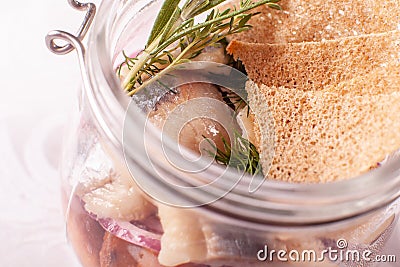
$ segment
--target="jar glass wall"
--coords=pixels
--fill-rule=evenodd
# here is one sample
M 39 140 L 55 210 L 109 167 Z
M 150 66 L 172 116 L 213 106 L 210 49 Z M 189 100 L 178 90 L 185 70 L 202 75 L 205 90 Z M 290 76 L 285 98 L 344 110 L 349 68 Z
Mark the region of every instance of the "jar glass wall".
M 174 142 L 161 140 L 158 130 L 150 127 L 144 134 L 145 115 L 139 109 L 127 110 L 132 104 L 121 89 L 115 70 L 122 59 L 121 52 L 133 53 L 142 49 L 162 1 L 103 1 L 89 39 L 83 70 L 84 85 L 77 116 L 70 126 L 71 131 L 66 141 L 62 166 L 63 198 L 66 205 L 66 220 L 69 239 L 84 266 L 264 266 L 267 261 L 273 261 L 273 266 L 310 266 L 310 260 L 313 266 L 373 266 L 368 260 L 385 253 L 385 246 L 397 224 L 399 211 L 398 200 L 400 185 L 400 160 L 392 160 L 385 165 L 359 177 L 335 183 L 310 185 L 267 181 L 255 192 L 248 192 L 248 182 L 252 177 L 245 177 L 233 188 L 221 181 L 214 190 L 191 195 L 168 185 L 162 178 L 166 177 L 178 182 L 188 182 L 188 177 L 200 180 L 211 181 L 223 173 L 231 178 L 237 175 L 233 170 L 222 170 L 216 167 L 197 174 L 189 173 L 173 167 L 164 157 L 165 146 L 174 151 Z M 177 208 L 158 201 L 162 195 L 164 201 L 179 199 L 186 203 L 198 203 L 206 195 L 220 195 L 222 190 L 224 196 L 209 204 L 191 208 Z M 151 165 L 147 165 L 150 150 L 153 160 Z M 137 184 L 138 177 L 147 184 Z M 145 188 L 151 188 L 151 195 Z

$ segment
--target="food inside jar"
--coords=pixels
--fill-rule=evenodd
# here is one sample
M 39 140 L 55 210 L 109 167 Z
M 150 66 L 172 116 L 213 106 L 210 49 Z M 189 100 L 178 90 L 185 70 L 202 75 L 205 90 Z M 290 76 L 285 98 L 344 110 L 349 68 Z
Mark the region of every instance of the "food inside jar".
M 212 45 L 188 53 L 187 60 L 210 61 L 244 67 L 251 80 L 246 85 L 250 110 L 234 101 L 235 96 L 228 88 L 200 82 L 180 86 L 161 96 L 147 115 L 152 123 L 161 129 L 168 117 L 179 105 L 189 100 L 204 97 L 220 101 L 231 107 L 236 113 L 235 131 L 239 132 L 238 140 L 248 140 L 257 154 L 256 163 L 261 165 L 266 179 L 299 183 L 325 183 L 354 177 L 381 166 L 388 155 L 400 148 L 400 139 L 396 130 L 400 127 L 400 109 L 398 41 L 399 37 L 395 13 L 400 15 L 400 6 L 389 0 L 390 12 L 376 3 L 361 1 L 343 1 L 344 10 L 335 2 L 317 1 L 281 0 L 283 11 L 273 10 L 265 6 L 258 7 L 258 13 L 242 24 L 250 23 L 254 27 L 222 38 Z M 274 249 L 314 249 L 319 252 L 339 238 L 344 237 L 358 245 L 383 244 L 395 219 L 379 212 L 357 225 L 329 233 L 320 233 L 310 237 L 275 236 L 267 234 L 258 236 L 248 229 L 222 226 L 194 210 L 174 208 L 151 200 L 143 194 L 120 162 L 105 172 L 109 174 L 99 179 L 91 179 L 78 185 L 72 200 L 68 217 L 68 227 L 70 238 L 85 266 L 165 266 L 208 267 L 265 266 L 255 257 L 266 242 Z M 227 144 L 234 142 L 228 130 L 215 120 L 199 117 L 185 124 L 175 141 L 197 154 L 214 149 L 227 153 Z M 147 54 L 143 52 L 132 58 L 128 58 L 118 71 L 122 86 L 134 97 L 136 89 L 173 63 L 180 54 L 164 53 L 153 63 L 153 68 L 130 78 L 136 66 Z M 267 103 L 274 122 L 275 142 L 275 156 L 271 162 L 271 146 L 267 141 L 270 128 L 261 103 Z M 197 46 L 190 43 L 192 36 L 180 44 L 180 52 Z M 324 261 L 314 266 L 338 266 L 336 262 Z M 286 266 L 293 263 L 277 263 L 273 266 Z M 224 164 L 223 159 L 214 158 L 217 163 Z M 209 140 L 215 146 L 209 146 L 205 140 Z M 372 22 L 369 17 L 380 17 Z M 207 111 L 216 113 L 221 112 L 211 109 Z M 244 170 L 249 171 L 245 162 Z M 200 108 L 192 105 L 192 110 Z

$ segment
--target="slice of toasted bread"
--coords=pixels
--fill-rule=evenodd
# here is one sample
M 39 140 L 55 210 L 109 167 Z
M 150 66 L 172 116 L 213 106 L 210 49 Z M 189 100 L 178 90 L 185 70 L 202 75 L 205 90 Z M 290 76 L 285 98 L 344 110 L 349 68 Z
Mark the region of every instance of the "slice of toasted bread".
M 250 42 L 265 43 L 287 43 L 309 41 L 318 41 L 343 37 L 355 36 L 363 34 L 378 33 L 390 31 L 397 29 L 400 19 L 400 6 L 397 0 L 376 1 L 356 0 L 339 0 L 335 1 L 315 0 L 282 0 L 278 3 L 282 6 L 282 11 L 274 10 L 265 6 L 259 7 L 257 11 L 262 13 L 252 18 L 249 23 L 254 27 L 249 31 L 233 36 L 234 39 Z M 239 1 L 236 0 L 229 3 L 237 5 Z
M 301 90 L 321 90 L 328 86 L 335 88 L 345 81 L 353 79 L 355 83 L 360 83 L 381 85 L 377 90 L 389 92 L 394 87 L 386 88 L 383 84 L 396 84 L 398 89 L 400 70 L 400 31 L 391 31 L 391 32 L 336 39 L 328 41 L 286 44 L 260 44 L 232 41 L 227 48 L 228 53 L 233 54 L 235 58 L 243 61 L 250 78 L 256 82 L 271 86 L 293 88 Z M 361 81 L 359 76 L 364 76 Z
M 354 177 L 365 172 L 382 160 L 388 154 L 400 148 L 400 92 L 395 92 L 388 94 L 344 97 L 340 94 L 334 92 L 314 91 L 303 91 L 282 87 L 268 87 L 264 85 L 258 86 L 252 82 L 248 82 L 247 87 L 249 102 L 259 125 L 254 128 L 258 141 L 256 145 L 259 151 L 263 170 L 268 170 L 271 165 L 269 173 L 264 173 L 269 178 L 283 181 L 312 183 L 321 182 L 327 182 Z M 263 107 L 267 102 L 274 121 L 275 143 L 275 155 L 271 164 L 270 157 L 269 127 L 270 123 Z

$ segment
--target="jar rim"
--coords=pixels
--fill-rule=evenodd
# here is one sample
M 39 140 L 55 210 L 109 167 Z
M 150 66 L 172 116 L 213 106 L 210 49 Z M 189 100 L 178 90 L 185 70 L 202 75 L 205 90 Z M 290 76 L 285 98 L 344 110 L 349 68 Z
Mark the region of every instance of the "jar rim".
M 298 184 L 269 180 L 265 180 L 257 192 L 245 194 L 246 186 L 240 184 L 225 197 L 203 208 L 219 214 L 224 214 L 228 219 L 273 224 L 304 225 L 333 222 L 360 215 L 382 207 L 398 198 L 400 193 L 400 157 L 378 168 L 353 178 L 344 180 L 320 184 Z M 146 8 L 153 7 L 160 4 L 160 0 L 121 1 L 102 1 L 90 35 L 85 63 L 88 81 L 88 86 L 85 86 L 85 92 L 94 117 L 100 129 L 104 132 L 116 149 L 124 150 L 122 143 L 122 124 L 128 104 L 113 70 L 114 50 L 119 37 L 116 22 L 123 12 L 132 12 L 132 8 L 137 11 L 136 15 Z M 163 193 L 173 195 L 177 193 L 153 176 L 148 173 L 152 170 L 148 170 L 136 155 L 128 160 L 135 160 L 138 175 L 148 175 L 151 179 L 152 186 L 158 186 Z M 157 144 L 158 133 L 154 131 L 149 137 Z M 134 124 L 141 120 L 130 118 L 130 122 Z M 173 176 L 180 175 L 173 170 L 169 170 Z M 194 196 L 179 196 L 188 199 Z M 166 166 L 161 166 L 163 170 L 167 170 Z

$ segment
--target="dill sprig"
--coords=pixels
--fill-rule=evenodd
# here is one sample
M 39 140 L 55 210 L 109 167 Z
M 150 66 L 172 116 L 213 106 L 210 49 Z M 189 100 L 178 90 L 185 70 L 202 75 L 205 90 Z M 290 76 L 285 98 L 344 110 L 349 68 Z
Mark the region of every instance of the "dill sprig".
M 187 0 L 181 8 L 178 6 L 181 0 L 165 0 L 165 1 L 158 15 L 145 48 L 140 54 L 135 57 L 129 57 L 124 54 L 126 60 L 119 66 L 118 74 L 124 65 L 129 69 L 128 75 L 124 78 L 122 85 L 124 89 L 131 96 L 141 89 L 148 80 L 156 75 L 166 71 L 176 65 L 187 62 L 201 53 L 205 47 L 214 45 L 230 35 L 242 32 L 251 28 L 248 22 L 251 17 L 259 13 L 245 13 L 257 7 L 265 4 L 272 8 L 281 9 L 278 4 L 279 0 L 262 0 L 255 2 L 248 0 L 241 0 L 239 8 L 228 8 L 222 12 L 215 8 L 218 5 L 227 0 Z M 211 9 L 204 21 L 199 23 L 195 23 L 195 18 Z
M 203 136 L 208 142 L 211 146 L 213 150 L 206 150 L 206 152 L 210 154 L 210 156 L 214 157 L 217 163 L 225 165 L 231 167 L 235 168 L 239 171 L 244 171 L 250 174 L 255 175 L 261 173 L 261 166 L 259 162 L 260 160 L 259 154 L 255 146 L 250 141 L 245 138 L 241 136 L 241 134 L 236 131 L 234 133 L 234 138 L 230 144 L 222 135 L 221 139 L 223 143 L 223 149 L 218 148 L 210 139 Z
M 247 107 L 248 111 L 247 112 L 247 116 L 249 116 L 250 109 L 249 108 L 246 102 L 242 97 L 238 95 L 234 92 L 230 91 L 223 93 L 222 97 L 225 103 L 226 103 L 231 107 L 232 107 L 235 112 L 237 112 L 242 109 L 246 107 Z

